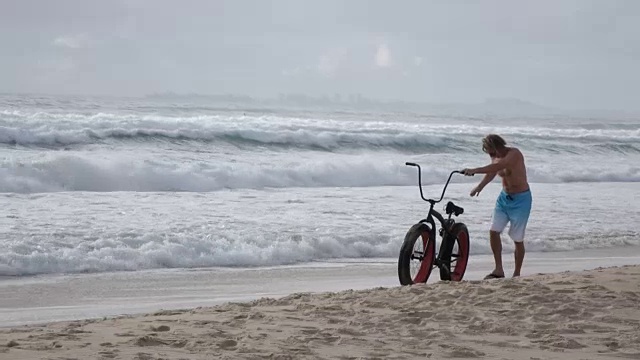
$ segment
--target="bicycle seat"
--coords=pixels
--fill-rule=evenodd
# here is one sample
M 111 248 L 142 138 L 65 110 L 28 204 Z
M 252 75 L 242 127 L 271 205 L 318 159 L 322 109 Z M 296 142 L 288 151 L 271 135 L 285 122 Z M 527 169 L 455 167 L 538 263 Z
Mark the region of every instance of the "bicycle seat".
M 445 210 L 447 215 L 449 215 L 453 214 L 456 216 L 463 214 L 464 210 L 462 207 L 456 206 L 453 202 L 449 201 L 446 206 L 446 208 Z

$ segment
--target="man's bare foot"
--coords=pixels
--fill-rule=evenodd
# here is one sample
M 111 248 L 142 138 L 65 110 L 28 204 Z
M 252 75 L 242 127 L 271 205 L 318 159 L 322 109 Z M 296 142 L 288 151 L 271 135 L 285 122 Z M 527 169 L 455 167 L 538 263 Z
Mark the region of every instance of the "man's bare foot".
M 484 277 L 485 280 L 488 279 L 504 278 L 504 271 L 493 270 L 491 273 Z
M 513 273 L 513 277 L 519 277 L 520 275 L 520 273 Z

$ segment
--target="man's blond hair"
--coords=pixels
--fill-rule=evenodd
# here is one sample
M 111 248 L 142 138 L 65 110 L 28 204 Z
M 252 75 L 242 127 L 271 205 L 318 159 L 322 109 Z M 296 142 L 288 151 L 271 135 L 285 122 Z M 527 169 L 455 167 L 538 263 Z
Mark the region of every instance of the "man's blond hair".
M 506 146 L 506 141 L 500 136 L 496 134 L 490 134 L 486 136 L 482 139 L 483 145 L 483 150 L 487 151 L 492 149 L 493 150 L 500 150 L 505 148 Z

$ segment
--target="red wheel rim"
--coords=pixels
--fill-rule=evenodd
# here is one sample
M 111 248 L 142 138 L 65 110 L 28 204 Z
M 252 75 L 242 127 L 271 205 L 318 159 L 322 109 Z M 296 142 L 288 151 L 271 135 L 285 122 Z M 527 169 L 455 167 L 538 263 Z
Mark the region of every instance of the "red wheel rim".
M 451 281 L 460 281 L 463 276 L 467 266 L 468 258 L 469 244 L 468 237 L 465 231 L 460 231 L 457 235 L 456 240 L 458 247 L 458 255 L 456 260 L 456 264 L 451 274 Z
M 429 234 L 427 231 L 423 231 L 420 238 L 415 241 L 422 241 L 424 251 L 422 260 L 420 264 L 420 267 L 417 273 L 413 279 L 413 283 L 425 283 L 430 275 L 432 270 L 432 266 L 434 255 L 434 249 L 433 242 L 429 240 Z

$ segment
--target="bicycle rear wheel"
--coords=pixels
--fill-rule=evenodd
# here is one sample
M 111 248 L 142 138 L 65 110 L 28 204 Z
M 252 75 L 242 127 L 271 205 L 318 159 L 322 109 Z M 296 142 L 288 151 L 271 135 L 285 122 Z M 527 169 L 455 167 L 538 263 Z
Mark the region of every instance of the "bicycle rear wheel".
M 426 283 L 431 273 L 433 267 L 435 256 L 435 239 L 431 239 L 431 232 L 429 226 L 423 223 L 419 223 L 412 226 L 409 230 L 406 235 L 400 251 L 398 263 L 398 274 L 401 285 L 409 285 L 417 283 Z
M 461 223 L 455 223 L 452 228 L 449 236 L 444 240 L 443 252 L 440 257 L 443 267 L 440 268 L 440 274 L 441 280 L 461 281 L 465 273 L 467 267 L 470 247 L 470 243 L 468 230 L 465 224 Z

